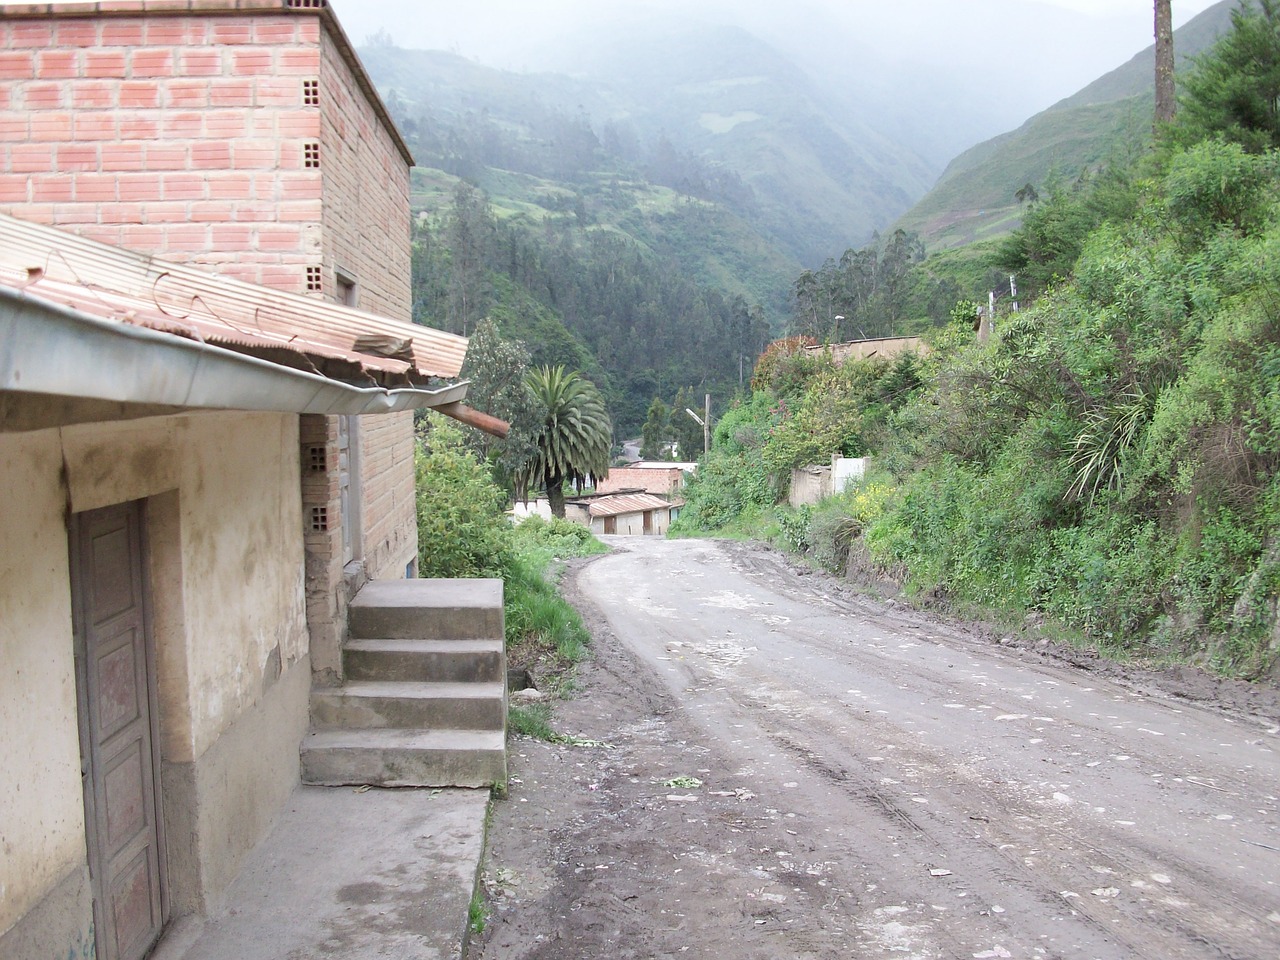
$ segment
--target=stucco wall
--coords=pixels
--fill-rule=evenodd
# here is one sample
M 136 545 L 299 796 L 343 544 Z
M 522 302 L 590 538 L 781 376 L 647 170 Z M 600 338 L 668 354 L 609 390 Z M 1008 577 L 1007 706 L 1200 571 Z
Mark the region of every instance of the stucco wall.
M 0 608 L 0 762 L 7 784 L 0 803 L 0 937 L 48 900 L 85 861 L 66 514 L 146 498 L 162 762 L 162 798 L 174 871 L 175 903 L 193 909 L 218 896 L 298 779 L 297 748 L 305 728 L 309 669 L 303 588 L 297 418 L 289 415 L 212 413 L 0 435 Z
M 832 472 L 830 466 L 809 466 L 791 470 L 788 503 L 794 508 L 815 504 L 832 494 Z
M 618 515 L 612 518 L 614 527 L 611 533 L 618 535 L 648 535 L 665 536 L 671 524 L 671 509 L 656 509 L 647 512 L 650 516 L 651 529 L 646 531 L 644 527 L 645 513 L 639 512 Z M 588 526 L 594 534 L 606 534 L 606 518 L 592 517 Z
M 84 830 L 71 625 L 67 536 L 63 515 L 65 501 L 58 479 L 62 459 L 56 432 L 45 431 L 35 434 L 0 437 L 0 522 L 0 730 L 0 771 L 4 771 L 5 788 L 0 791 L 0 932 L 8 931 L 62 877 L 85 862 Z

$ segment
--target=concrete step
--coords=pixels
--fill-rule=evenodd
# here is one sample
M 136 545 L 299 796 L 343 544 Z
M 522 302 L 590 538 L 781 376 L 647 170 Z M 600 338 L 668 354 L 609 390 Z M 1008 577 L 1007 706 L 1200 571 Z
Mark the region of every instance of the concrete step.
M 349 682 L 361 680 L 435 682 L 499 682 L 505 679 L 505 657 L 504 642 L 500 637 L 461 640 L 369 639 L 348 641 L 343 650 L 344 676 Z
M 328 785 L 352 785 L 444 787 L 449 786 L 482 787 L 506 781 L 505 734 L 499 731 L 379 729 L 319 731 L 308 734 L 301 748 L 302 778 L 305 783 Z
M 503 730 L 505 726 L 505 684 L 501 682 L 477 683 L 453 682 L 351 681 L 338 688 L 317 688 L 312 691 L 311 712 L 313 725 L 318 729 L 346 728 L 351 729 L 389 728 L 458 729 L 482 731 Z
M 351 601 L 348 610 L 349 634 L 354 639 L 388 638 L 393 639 L 466 639 L 503 637 L 503 582 L 499 579 L 406 579 L 402 580 L 375 580 L 366 584 Z

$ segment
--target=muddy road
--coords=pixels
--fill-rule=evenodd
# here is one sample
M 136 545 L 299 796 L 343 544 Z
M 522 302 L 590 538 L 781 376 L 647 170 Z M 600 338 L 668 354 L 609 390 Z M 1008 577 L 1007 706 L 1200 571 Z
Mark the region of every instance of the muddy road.
M 615 552 L 577 568 L 565 586 L 591 626 L 596 648 L 573 697 L 555 705 L 555 725 L 564 742 L 513 740 L 510 796 L 496 805 L 484 878 L 491 916 L 471 945 L 470 958 L 1103 958 L 1107 959 L 1280 958 L 1280 700 L 1273 691 L 1215 682 L 1187 671 L 1173 675 L 1131 673 L 1024 638 L 1006 638 L 858 597 L 831 578 L 808 574 L 770 550 L 711 542 L 606 537 Z

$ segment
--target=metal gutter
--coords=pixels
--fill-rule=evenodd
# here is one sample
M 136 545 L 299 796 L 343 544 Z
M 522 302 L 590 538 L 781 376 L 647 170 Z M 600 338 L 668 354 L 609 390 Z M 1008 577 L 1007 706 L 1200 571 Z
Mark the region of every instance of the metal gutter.
M 224 348 L 136 326 L 110 321 L 0 285 L 0 391 L 180 408 L 327 414 L 378 414 L 456 404 L 465 398 L 468 382 L 453 383 L 437 389 L 361 387 L 251 357 Z

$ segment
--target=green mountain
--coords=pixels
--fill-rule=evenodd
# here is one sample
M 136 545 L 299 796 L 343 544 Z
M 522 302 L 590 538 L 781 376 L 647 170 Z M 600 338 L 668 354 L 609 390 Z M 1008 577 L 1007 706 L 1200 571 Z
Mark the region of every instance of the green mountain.
M 926 190 L 938 171 L 910 149 L 878 132 L 872 119 L 830 96 L 791 58 L 740 27 L 698 26 L 674 30 L 655 25 L 650 32 L 596 43 L 581 54 L 575 74 L 607 90 L 615 110 L 610 120 L 631 127 L 644 142 L 666 136 L 678 150 L 689 152 L 717 168 L 732 170 L 752 190 L 756 204 L 749 217 L 762 233 L 804 264 L 818 263 L 850 245 L 864 244 Z
M 851 245 L 862 245 L 926 192 L 938 171 L 909 149 L 878 133 L 870 122 L 824 92 L 787 57 L 743 29 L 695 25 L 600 42 L 582 51 L 573 74 L 503 72 L 439 51 L 402 50 L 390 45 L 362 47 L 361 58 L 407 131 L 423 165 L 446 163 L 445 169 L 480 183 L 484 167 L 539 174 L 551 180 L 574 181 L 583 173 L 628 173 L 696 198 L 716 202 L 787 259 L 815 264 Z M 451 149 L 475 162 L 451 169 L 444 158 Z M 544 162 L 540 170 L 530 168 L 528 157 L 540 143 Z M 589 132 L 597 137 L 603 155 L 589 159 Z
M 1005 234 L 1020 223 L 1021 207 L 1014 195 L 1028 183 L 1038 191 L 1055 178 L 1070 181 L 1086 171 L 1129 156 L 1143 147 L 1150 135 L 1153 113 L 1154 45 L 1071 96 L 1031 118 L 1019 128 L 974 146 L 952 161 L 934 187 L 898 221 L 897 226 L 917 233 L 934 249 L 956 246 Z M 1236 0 L 1221 0 L 1174 32 L 1175 50 L 1181 63 L 1207 50 L 1230 25 L 1230 12 L 1237 7 Z

